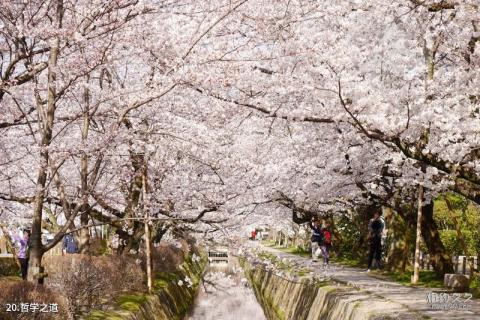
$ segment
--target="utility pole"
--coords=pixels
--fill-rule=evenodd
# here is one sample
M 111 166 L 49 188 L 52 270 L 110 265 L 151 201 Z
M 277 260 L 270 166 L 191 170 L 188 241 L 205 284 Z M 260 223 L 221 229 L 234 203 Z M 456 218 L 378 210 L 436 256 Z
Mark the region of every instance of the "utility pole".
M 142 175 L 142 189 L 144 221 L 144 226 L 145 230 L 144 231 L 145 235 L 144 235 L 146 258 L 146 262 L 147 282 L 148 292 L 151 293 L 152 291 L 152 260 L 151 251 L 150 232 L 149 223 L 150 221 L 149 212 L 146 201 L 147 195 L 147 188 L 146 184 L 147 180 L 147 158 L 145 154 L 145 166 Z
M 424 193 L 423 181 L 423 177 L 422 175 L 418 188 L 418 193 L 417 214 L 416 237 L 415 249 L 414 266 L 414 273 L 411 279 L 411 284 L 417 284 L 419 279 L 420 265 L 420 252 L 421 232 L 422 222 L 421 224 L 422 217 L 422 213 Z M 425 165 L 422 164 L 422 174 L 426 172 Z
M 423 200 L 423 194 L 424 192 L 422 183 L 421 182 L 418 188 L 418 202 L 417 215 L 416 236 L 414 266 L 414 273 L 412 277 L 411 282 L 413 284 L 417 284 L 419 279 L 420 259 L 420 251 L 421 229 L 422 210 Z

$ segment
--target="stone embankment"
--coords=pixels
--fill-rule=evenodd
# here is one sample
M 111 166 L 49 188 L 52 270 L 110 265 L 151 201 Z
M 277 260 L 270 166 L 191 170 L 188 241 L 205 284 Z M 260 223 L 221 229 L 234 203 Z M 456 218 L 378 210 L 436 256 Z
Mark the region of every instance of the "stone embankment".
M 260 263 L 254 263 L 244 260 L 243 265 L 247 277 L 268 319 L 275 320 L 307 320 L 330 319 L 334 320 L 343 319 L 357 320 L 398 319 L 422 319 L 422 317 L 399 304 L 368 293 L 351 286 L 342 284 L 331 280 L 314 277 L 300 276 L 290 277 L 272 270 Z
M 324 271 L 320 263 L 311 264 L 310 259 L 282 252 L 268 247 L 259 246 L 242 251 L 244 270 L 268 319 L 305 320 L 330 319 L 334 320 L 343 319 L 355 320 L 374 319 L 449 319 L 467 320 L 480 319 L 480 304 L 478 300 L 462 298 L 464 302 L 461 306 L 448 305 L 434 300 L 443 294 L 454 297 L 453 293 L 441 289 L 406 286 L 390 281 L 373 277 L 359 269 L 346 267 L 334 264 Z
M 206 266 L 206 256 L 199 260 L 195 260 L 188 256 L 176 272 L 162 273 L 158 273 L 154 281 L 154 293 L 149 295 L 141 294 L 131 294 L 122 296 L 117 299 L 117 304 L 112 306 L 106 310 L 94 310 L 80 319 L 87 320 L 181 320 L 190 311 L 200 284 L 201 278 Z

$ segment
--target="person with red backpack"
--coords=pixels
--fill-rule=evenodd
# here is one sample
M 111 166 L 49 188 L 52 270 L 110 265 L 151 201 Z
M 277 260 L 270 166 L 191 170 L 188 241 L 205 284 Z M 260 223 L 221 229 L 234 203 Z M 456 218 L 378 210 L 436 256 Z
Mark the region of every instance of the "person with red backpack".
M 332 245 L 332 234 L 330 230 L 328 222 L 324 220 L 323 225 L 321 229 L 323 236 L 323 242 L 321 246 L 321 248 L 323 259 L 323 264 L 325 268 L 329 265 L 329 252 Z
M 312 230 L 311 242 L 312 262 L 317 262 L 318 257 L 321 252 L 321 247 L 323 244 L 323 234 L 321 230 L 321 226 L 320 222 L 317 218 L 313 217 L 309 225 Z

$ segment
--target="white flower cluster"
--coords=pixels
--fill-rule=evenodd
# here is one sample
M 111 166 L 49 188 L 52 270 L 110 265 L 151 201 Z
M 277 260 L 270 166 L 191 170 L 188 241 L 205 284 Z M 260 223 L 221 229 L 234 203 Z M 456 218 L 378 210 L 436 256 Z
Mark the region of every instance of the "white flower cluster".
M 193 282 L 190 277 L 186 276 L 188 277 L 184 277 L 186 278 L 184 279 L 187 285 L 187 287 L 192 287 L 193 283 Z
M 192 261 L 195 262 L 199 262 L 201 259 L 199 256 L 194 253 L 193 253 L 192 257 Z

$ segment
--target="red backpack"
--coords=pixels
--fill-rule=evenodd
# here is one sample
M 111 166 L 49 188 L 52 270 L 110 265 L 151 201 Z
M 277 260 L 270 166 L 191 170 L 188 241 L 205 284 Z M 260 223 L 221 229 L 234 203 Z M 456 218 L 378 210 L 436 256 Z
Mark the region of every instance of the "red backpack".
M 332 244 L 331 243 L 331 232 L 329 230 L 325 230 L 323 231 L 324 237 L 324 243 L 328 245 Z

